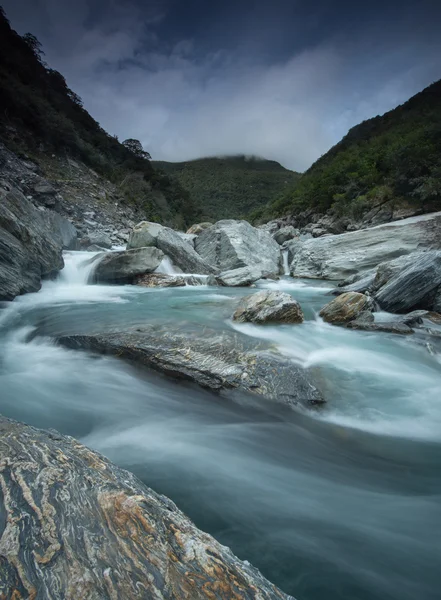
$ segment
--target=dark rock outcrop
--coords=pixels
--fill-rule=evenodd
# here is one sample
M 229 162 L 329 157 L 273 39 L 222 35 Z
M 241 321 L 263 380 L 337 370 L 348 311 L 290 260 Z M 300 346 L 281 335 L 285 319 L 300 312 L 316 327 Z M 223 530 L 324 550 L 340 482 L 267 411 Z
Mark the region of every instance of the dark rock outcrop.
M 213 266 L 221 272 L 246 267 L 258 266 L 267 273 L 278 275 L 280 271 L 280 247 L 267 231 L 253 227 L 246 221 L 222 220 L 202 232 L 195 241 L 195 249 L 206 262 Z
M 10 300 L 19 294 L 38 291 L 41 286 L 41 280 L 55 275 L 64 265 L 62 257 L 62 234 L 54 225 L 53 214 L 47 210 L 38 210 L 17 190 L 12 190 L 0 194 L 0 300 Z
M 374 304 L 371 298 L 363 294 L 355 292 L 347 292 L 340 295 L 322 308 L 319 314 L 326 322 L 334 324 L 344 324 L 354 320 L 363 312 L 370 311 L 374 308 Z
M 249 296 L 244 297 L 240 302 L 238 307 L 233 315 L 233 320 L 239 322 L 251 322 L 259 324 L 268 323 L 302 323 L 304 319 L 303 312 L 299 304 L 293 297 L 286 293 L 277 291 L 263 290 Z
M 237 389 L 264 397 L 269 400 L 290 405 L 300 404 L 306 406 L 321 404 L 324 400 L 320 392 L 309 380 L 305 371 L 280 355 L 270 350 L 269 345 L 256 347 L 244 336 L 205 330 L 177 332 L 165 327 L 152 327 L 139 328 L 133 331 L 83 336 L 79 335 L 61 337 L 58 342 L 70 348 L 85 349 L 120 357 L 157 370 L 176 379 L 189 380 L 203 387 L 217 392 L 230 389 Z
M 153 247 L 145 247 L 131 250 L 105 253 L 98 255 L 92 259 L 97 264 L 91 276 L 92 283 L 103 283 L 130 284 L 135 282 L 138 277 L 147 273 L 152 273 L 160 264 L 164 256 L 163 252 L 157 248 Z
M 158 494 L 143 484 L 134 476 L 72 438 L 53 431 L 42 431 L 0 416 L 0 483 L 3 497 L 0 539 L 0 598 L 28 599 L 47 598 L 86 600 L 123 600 L 159 598 L 166 600 L 210 600 L 286 600 L 290 598 L 265 579 L 257 569 L 239 559 L 227 548 L 199 529 L 166 497 Z

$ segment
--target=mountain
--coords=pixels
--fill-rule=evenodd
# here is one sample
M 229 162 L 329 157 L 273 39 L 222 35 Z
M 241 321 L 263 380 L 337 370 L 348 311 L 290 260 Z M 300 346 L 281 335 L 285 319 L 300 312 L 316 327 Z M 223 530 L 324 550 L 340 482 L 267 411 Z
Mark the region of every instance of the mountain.
M 188 194 L 176 180 L 155 171 L 142 147 L 132 143 L 124 144 L 106 132 L 86 111 L 80 98 L 68 87 L 63 75 L 47 66 L 43 58 L 44 54 L 38 40 L 31 33 L 21 36 L 12 29 L 0 6 L 0 137 L 7 147 L 20 156 L 31 159 L 41 168 L 44 176 L 60 181 L 65 181 L 69 172 L 68 159 L 74 159 L 100 175 L 105 181 L 114 184 L 117 196 L 109 199 L 109 203 L 114 201 L 129 206 L 148 219 L 180 228 L 190 225 L 199 219 L 199 211 Z
M 153 161 L 153 166 L 166 174 L 176 177 L 179 182 L 189 193 L 194 202 L 201 207 L 205 219 L 214 220 L 245 217 L 253 210 L 261 208 L 285 190 L 292 187 L 298 179 L 299 174 L 286 169 L 277 162 L 254 157 L 246 157 L 242 155 L 234 156 L 205 158 L 179 163 Z
M 333 214 L 358 219 L 373 208 L 385 205 L 417 212 L 428 212 L 441 209 L 441 81 L 437 81 L 400 106 L 383 115 L 365 121 L 351 129 L 342 140 L 312 165 L 301 177 L 294 188 L 288 190 L 254 216 L 263 220 L 294 213 L 311 208 L 322 213 L 333 209 Z

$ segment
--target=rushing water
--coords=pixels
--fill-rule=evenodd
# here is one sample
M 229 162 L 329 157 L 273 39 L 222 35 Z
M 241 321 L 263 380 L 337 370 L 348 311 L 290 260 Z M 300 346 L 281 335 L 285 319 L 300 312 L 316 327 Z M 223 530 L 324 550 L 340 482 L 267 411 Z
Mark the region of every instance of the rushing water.
M 97 331 L 152 322 L 232 329 L 231 315 L 236 298 L 250 291 L 227 288 L 191 287 L 168 289 L 145 289 L 132 286 L 87 286 L 90 265 L 84 265 L 87 253 L 71 253 L 66 256 L 66 267 L 56 282 L 46 282 L 39 293 L 20 297 L 0 311 L 0 413 L 37 426 L 54 428 L 77 437 L 134 472 L 151 487 L 170 496 L 195 522 L 262 570 L 267 577 L 299 600 L 434 600 L 439 597 L 441 548 L 441 364 L 416 335 L 411 338 L 351 331 L 326 325 L 316 316 L 320 307 L 329 300 L 327 283 L 286 280 L 261 285 L 291 292 L 301 303 L 307 319 L 303 325 L 268 327 L 248 325 L 233 326 L 251 337 L 269 339 L 295 362 L 309 368 L 329 402 L 323 411 L 304 414 L 263 402 L 252 406 L 242 397 L 225 398 L 136 369 L 115 359 L 59 348 L 51 339 L 60 334 Z M 171 265 L 164 264 L 161 270 L 170 272 Z

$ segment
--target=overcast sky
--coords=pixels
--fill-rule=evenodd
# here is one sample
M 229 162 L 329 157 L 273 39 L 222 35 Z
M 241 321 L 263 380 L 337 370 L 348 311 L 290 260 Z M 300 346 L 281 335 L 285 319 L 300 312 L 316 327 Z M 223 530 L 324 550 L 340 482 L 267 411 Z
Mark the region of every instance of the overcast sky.
M 223 0 L 215 4 L 207 0 L 0 0 L 12 25 L 20 33 L 33 32 L 43 44 L 47 62 L 65 76 L 70 87 L 81 96 L 88 111 L 108 131 L 122 139 L 133 137 L 140 139 L 154 159 L 177 161 L 203 156 L 245 153 L 277 160 L 288 168 L 303 170 L 341 138 L 352 125 L 393 108 L 441 76 L 441 0 L 372 0 L 365 2 L 337 0 Z

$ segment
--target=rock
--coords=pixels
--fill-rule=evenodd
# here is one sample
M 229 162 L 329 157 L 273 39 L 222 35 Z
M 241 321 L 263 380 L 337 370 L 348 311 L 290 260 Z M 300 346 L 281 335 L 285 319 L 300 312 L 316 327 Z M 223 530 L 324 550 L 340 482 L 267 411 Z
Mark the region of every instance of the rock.
M 361 324 L 373 323 L 375 319 L 373 312 L 369 310 L 365 310 L 360 313 L 357 317 L 355 321 L 351 321 L 354 323 Z
M 286 293 L 277 291 L 264 290 L 243 298 L 233 315 L 233 320 L 240 322 L 251 322 L 260 324 L 265 323 L 302 323 L 304 319 L 302 310 L 299 303 L 293 297 Z
M 103 232 L 98 231 L 96 232 L 88 233 L 87 236 L 81 239 L 80 243 L 82 247 L 87 247 L 91 245 L 96 245 L 102 247 L 109 250 L 112 246 L 112 240 L 107 234 Z
M 318 238 L 304 241 L 294 256 L 291 266 L 291 273 L 297 277 L 305 277 L 331 279 L 344 279 L 352 274 L 374 268 L 382 262 L 394 259 L 402 255 L 428 248 L 441 248 L 441 213 L 434 213 L 415 217 L 363 230 Z
M 0 597 L 5 598 L 75 598 L 79 600 L 191 599 L 287 600 L 291 598 L 276 588 L 247 562 L 242 562 L 230 550 L 202 531 L 166 497 L 153 491 L 129 472 L 116 466 L 103 456 L 89 449 L 73 438 L 54 431 L 45 431 L 0 417 L 0 457 L 3 498 L 2 508 Z
M 160 249 L 170 258 L 174 265 L 181 269 L 185 273 L 205 274 L 205 275 L 213 273 L 215 269 L 202 258 L 188 242 L 184 241 L 178 233 L 171 229 L 163 227 L 156 237 L 156 246 Z
M 92 283 L 106 283 L 129 284 L 134 283 L 137 277 L 154 271 L 160 264 L 164 256 L 163 252 L 157 248 L 151 247 L 146 247 L 126 251 L 110 252 L 94 257 L 97 263 L 94 271 L 91 276 Z
M 339 287 L 332 291 L 333 294 L 342 294 L 348 292 L 353 292 L 364 293 L 371 290 L 373 284 L 376 276 L 376 270 L 370 270 L 365 273 L 359 274 L 360 276 L 352 283 L 343 287 Z
M 383 322 L 369 323 L 357 320 L 347 323 L 347 327 L 351 329 L 366 331 L 371 332 L 380 332 L 393 333 L 397 334 L 406 335 L 414 333 L 414 330 L 409 327 L 409 326 L 402 323 L 394 322 Z
M 252 227 L 247 221 L 222 220 L 201 233 L 195 241 L 195 249 L 205 261 L 220 271 L 227 271 L 243 267 L 259 265 L 264 272 L 278 275 L 280 271 L 280 248 L 271 235 L 264 230 Z
M 54 208 L 57 204 L 57 192 L 54 187 L 45 180 L 39 178 L 36 184 L 34 185 L 33 190 L 39 202 L 49 208 Z
M 248 286 L 262 278 L 263 274 L 261 270 L 258 266 L 253 266 L 249 267 L 243 267 L 223 272 L 218 275 L 214 276 L 214 281 L 209 282 L 210 285 L 215 284 L 230 287 L 243 287 Z
M 136 280 L 136 284 L 145 287 L 183 287 L 187 285 L 195 286 L 199 285 L 203 285 L 205 281 L 196 277 L 184 277 L 176 275 L 168 275 L 160 273 L 150 273 L 140 277 Z
M 178 234 L 181 239 L 187 242 L 190 246 L 194 248 L 194 241 L 198 235 L 185 233 L 178 231 L 174 232 Z
M 383 286 L 395 275 L 401 271 L 405 267 L 414 262 L 421 254 L 417 252 L 402 256 L 395 259 L 381 263 L 377 268 L 375 272 L 375 277 L 372 283 L 371 287 L 374 292 L 379 290 Z
M 355 320 L 363 311 L 372 311 L 374 304 L 371 298 L 363 294 L 355 292 L 346 292 L 336 298 L 322 308 L 319 314 L 326 322 L 334 324 L 343 324 Z
M 383 309 L 389 312 L 405 312 L 420 308 L 432 310 L 436 290 L 441 284 L 441 251 L 428 251 L 421 254 L 396 274 L 376 292 L 375 299 Z
M 411 326 L 412 325 L 422 324 L 424 318 L 427 318 L 430 313 L 426 310 L 416 310 L 404 315 L 399 315 L 399 317 L 394 319 L 394 323 L 399 323 Z
M 441 286 L 439 286 L 436 290 L 434 296 L 432 307 L 432 310 L 437 313 L 441 313 Z
M 288 241 L 299 237 L 300 233 L 299 230 L 291 226 L 286 226 L 281 228 L 273 234 L 274 240 L 280 245 L 281 245 Z
M 201 223 L 195 224 L 190 227 L 187 231 L 186 233 L 189 234 L 199 235 L 201 232 L 210 227 L 213 225 L 211 222 L 203 222 Z
M 62 248 L 66 250 L 78 250 L 78 237 L 77 230 L 71 222 L 57 213 L 52 211 L 48 212 L 48 217 L 52 222 L 51 227 L 57 239 L 57 242 L 61 244 Z
M 157 246 L 156 240 L 158 235 L 163 230 L 163 226 L 157 223 L 142 221 L 135 226 L 130 234 L 126 249 L 132 249 L 144 247 Z
M 305 371 L 280 355 L 270 350 L 269 343 L 267 349 L 263 349 L 264 342 L 260 342 L 258 351 L 252 339 L 238 334 L 226 332 L 220 335 L 217 331 L 188 331 L 178 332 L 171 330 L 169 325 L 164 327 L 156 326 L 146 326 L 133 331 L 129 331 L 82 336 L 65 336 L 59 339 L 60 343 L 70 348 L 81 348 L 112 355 L 127 359 L 157 370 L 176 379 L 189 380 L 205 388 L 218 392 L 231 389 L 237 389 L 261 396 L 271 401 L 292 405 L 299 404 L 309 406 L 325 402 L 319 391 L 309 380 Z
M 273 235 L 274 234 L 279 230 L 280 224 L 278 220 L 274 220 L 276 221 L 271 221 L 265 224 L 259 225 L 257 228 L 265 231 Z
M 283 244 L 281 249 L 283 250 L 287 250 L 288 254 L 288 265 L 291 265 L 292 262 L 296 253 L 300 249 L 303 242 L 299 239 L 293 239 L 288 241 Z
M 88 247 L 87 246 L 87 251 L 90 252 L 105 252 L 108 250 L 95 244 Z
M 440 324 L 441 326 L 441 314 L 437 312 L 431 311 L 427 313 L 426 318 L 436 324 Z
M 0 193 L 0 300 L 11 300 L 19 294 L 38 291 L 41 286 L 41 279 L 55 276 L 59 270 L 63 268 L 61 234 L 59 230 L 54 231 L 54 220 L 53 213 L 48 210 L 37 210 L 18 189 Z

